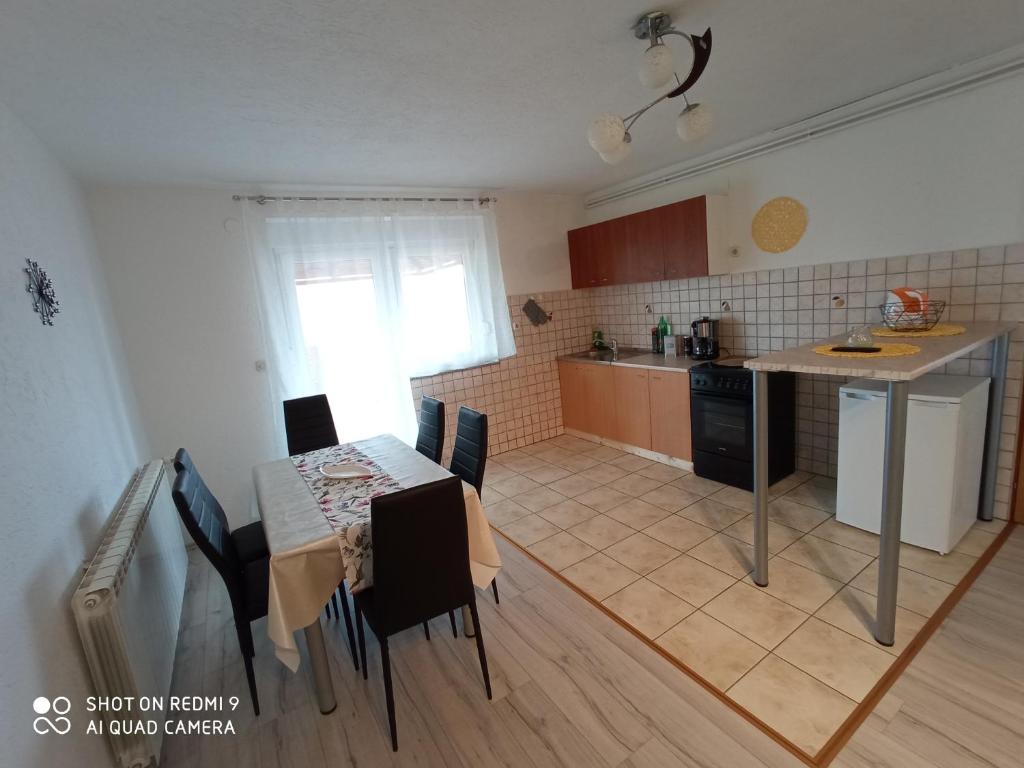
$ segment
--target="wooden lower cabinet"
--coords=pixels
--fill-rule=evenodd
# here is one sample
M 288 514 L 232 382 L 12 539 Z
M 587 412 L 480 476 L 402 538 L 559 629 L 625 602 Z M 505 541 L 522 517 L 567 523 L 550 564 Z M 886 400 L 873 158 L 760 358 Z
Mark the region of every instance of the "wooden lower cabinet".
M 653 451 L 692 462 L 689 374 L 685 372 L 661 372 L 651 371 L 649 378 L 651 421 L 651 447 Z
M 649 369 L 612 366 L 614 390 L 614 399 L 616 407 L 616 425 L 612 437 L 620 442 L 649 450 L 651 449 L 651 401 L 649 387 Z
M 689 376 L 685 371 L 660 371 L 622 366 L 558 361 L 564 427 L 690 461 L 692 457 L 691 442 Z

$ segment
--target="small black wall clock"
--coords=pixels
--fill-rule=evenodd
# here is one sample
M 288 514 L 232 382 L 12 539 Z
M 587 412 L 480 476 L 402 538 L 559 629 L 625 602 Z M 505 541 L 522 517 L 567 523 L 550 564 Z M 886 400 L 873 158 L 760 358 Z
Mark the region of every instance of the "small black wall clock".
M 24 270 L 28 276 L 27 292 L 33 297 L 33 308 L 40 316 L 43 325 L 53 325 L 53 316 L 60 311 L 59 305 L 52 282 L 44 269 L 40 268 L 37 262 L 30 259 L 25 259 L 28 265 Z

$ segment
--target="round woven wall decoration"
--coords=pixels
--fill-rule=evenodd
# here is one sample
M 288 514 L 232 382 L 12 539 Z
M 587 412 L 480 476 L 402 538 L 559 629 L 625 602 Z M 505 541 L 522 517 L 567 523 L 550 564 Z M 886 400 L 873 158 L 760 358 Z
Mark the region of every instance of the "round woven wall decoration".
M 806 230 L 808 221 L 807 211 L 804 205 L 794 198 L 782 196 L 774 198 L 765 203 L 754 216 L 751 229 L 754 242 L 761 250 L 771 253 L 782 253 L 792 248 L 799 242 Z

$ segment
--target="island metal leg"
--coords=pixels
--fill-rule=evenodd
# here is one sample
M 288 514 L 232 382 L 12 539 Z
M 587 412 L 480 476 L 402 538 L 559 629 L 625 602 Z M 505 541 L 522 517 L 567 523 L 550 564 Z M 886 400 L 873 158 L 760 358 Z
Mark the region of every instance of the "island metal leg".
M 888 386 L 884 451 L 882 508 L 875 638 L 881 645 L 890 646 L 894 644 L 895 634 L 904 475 L 909 384 L 905 381 L 889 381 Z
M 993 348 L 991 378 L 983 466 L 981 501 L 978 516 L 980 520 L 991 521 L 994 517 L 995 496 L 998 467 L 998 456 L 1002 429 L 1003 405 L 1005 392 L 1010 338 L 1008 333 L 994 339 Z
M 322 714 L 329 714 L 335 710 L 336 702 L 321 624 L 318 617 L 313 623 L 304 628 L 314 680 L 315 692 L 319 708 Z
M 768 586 L 768 497 L 767 400 L 767 385 L 768 375 L 766 371 L 755 370 L 753 374 L 753 441 L 754 445 L 753 510 L 755 559 L 753 578 L 755 584 L 762 587 Z

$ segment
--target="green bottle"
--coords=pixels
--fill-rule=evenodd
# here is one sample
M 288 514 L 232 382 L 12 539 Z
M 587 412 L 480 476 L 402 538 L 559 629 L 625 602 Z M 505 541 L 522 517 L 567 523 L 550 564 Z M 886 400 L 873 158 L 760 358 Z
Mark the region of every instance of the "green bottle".
M 663 314 L 660 318 L 658 325 L 659 347 L 658 352 L 663 353 L 664 351 L 664 339 L 669 333 L 669 326 Z

